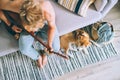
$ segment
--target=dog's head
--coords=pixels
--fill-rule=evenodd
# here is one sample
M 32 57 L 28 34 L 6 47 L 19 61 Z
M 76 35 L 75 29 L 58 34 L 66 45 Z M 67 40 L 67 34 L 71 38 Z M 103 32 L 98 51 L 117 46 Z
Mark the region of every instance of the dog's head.
M 88 33 L 83 30 L 79 30 L 81 29 L 75 31 L 75 35 L 74 35 L 78 46 L 86 46 L 90 45 L 90 38 L 88 34 Z

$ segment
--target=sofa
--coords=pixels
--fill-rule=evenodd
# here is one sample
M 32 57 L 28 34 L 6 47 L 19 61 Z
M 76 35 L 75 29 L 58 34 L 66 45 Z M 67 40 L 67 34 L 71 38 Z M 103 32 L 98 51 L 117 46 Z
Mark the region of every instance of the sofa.
M 73 31 L 75 30 L 91 24 L 96 22 L 100 20 L 106 16 L 106 15 L 113 7 L 118 1 L 119 0 L 97 0 L 94 2 L 95 3 L 91 5 L 87 11 L 87 13 L 86 17 L 83 17 L 75 14 L 69 11 L 57 4 L 54 0 L 50 0 L 50 1 L 54 8 L 56 15 L 56 23 L 59 33 L 60 36 Z M 1 21 L 0 22 L 0 56 L 3 56 L 14 52 L 19 50 L 18 47 L 17 39 L 16 41 L 13 36 L 8 33 L 5 28 L 6 25 Z

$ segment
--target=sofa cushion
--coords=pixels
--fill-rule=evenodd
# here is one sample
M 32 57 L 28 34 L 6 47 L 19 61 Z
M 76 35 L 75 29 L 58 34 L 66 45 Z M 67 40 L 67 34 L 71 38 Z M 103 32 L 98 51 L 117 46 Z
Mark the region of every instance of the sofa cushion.
M 17 42 L 12 35 L 9 34 L 5 28 L 6 25 L 5 24 L 1 22 L 0 25 L 0 56 L 1 56 L 14 52 L 18 50 L 18 46 Z
M 87 11 L 89 7 L 94 1 L 95 0 L 55 0 L 55 1 L 67 9 L 71 11 L 84 17 L 86 16 Z

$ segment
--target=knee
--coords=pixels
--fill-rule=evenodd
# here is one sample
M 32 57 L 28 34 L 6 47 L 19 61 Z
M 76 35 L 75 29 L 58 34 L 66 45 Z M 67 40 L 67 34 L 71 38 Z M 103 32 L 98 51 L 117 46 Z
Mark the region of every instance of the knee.
M 20 35 L 19 41 L 19 45 L 22 46 L 29 47 L 27 46 L 32 46 L 33 42 L 34 42 L 34 38 L 32 36 L 28 35 Z
M 28 47 L 26 47 L 23 45 L 19 45 L 19 50 L 24 54 L 29 52 L 29 51 Z
M 33 47 L 32 46 L 33 41 L 25 39 L 24 37 L 20 37 L 19 42 L 19 50 L 24 53 L 27 52 L 28 52 L 29 48 Z
M 19 48 L 20 52 L 25 55 L 29 57 L 34 60 L 37 60 L 39 56 L 39 53 L 31 47 L 32 48 Z

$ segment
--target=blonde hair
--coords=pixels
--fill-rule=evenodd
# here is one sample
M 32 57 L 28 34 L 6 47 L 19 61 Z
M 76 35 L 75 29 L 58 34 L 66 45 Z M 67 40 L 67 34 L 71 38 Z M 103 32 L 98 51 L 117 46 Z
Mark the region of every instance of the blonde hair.
M 20 15 L 20 16 L 22 20 L 25 24 L 30 25 L 30 27 L 34 27 L 32 28 L 36 27 L 36 25 L 39 21 L 40 27 L 43 27 L 44 23 L 44 18 L 42 10 L 40 6 L 40 4 L 39 0 L 35 1 L 36 0 L 28 0 L 24 1 L 24 2 L 21 8 Z

